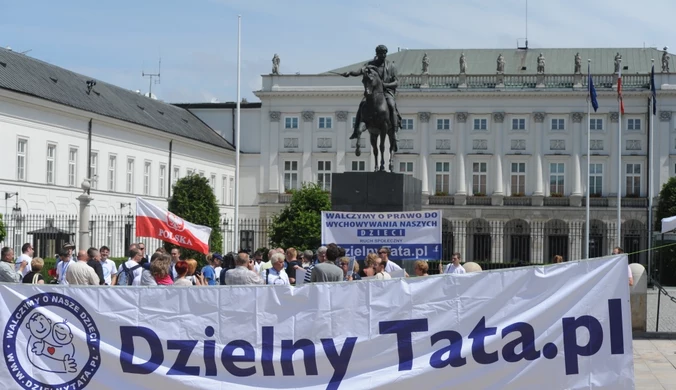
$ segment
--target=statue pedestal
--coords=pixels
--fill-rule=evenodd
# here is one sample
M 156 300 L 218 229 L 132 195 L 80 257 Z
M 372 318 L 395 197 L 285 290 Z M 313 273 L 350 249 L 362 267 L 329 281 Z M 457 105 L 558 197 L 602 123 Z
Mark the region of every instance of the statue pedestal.
M 536 88 L 545 88 L 545 75 L 543 74 L 537 74 L 536 81 Z
M 421 83 L 420 88 L 422 89 L 429 88 L 429 74 L 427 73 L 423 73 L 421 76 Z
M 418 211 L 422 209 L 422 182 L 410 175 L 387 172 L 345 172 L 343 173 L 333 173 L 332 178 L 332 184 L 331 199 L 333 211 L 374 212 L 387 212 Z
M 496 76 L 496 88 L 503 88 L 505 87 L 504 80 L 504 74 L 502 73 L 498 73 Z
M 458 88 L 467 88 L 467 76 L 465 73 L 461 73 L 459 76 L 459 83 Z
M 573 81 L 573 88 L 581 88 L 583 87 L 582 82 L 582 74 L 574 74 Z

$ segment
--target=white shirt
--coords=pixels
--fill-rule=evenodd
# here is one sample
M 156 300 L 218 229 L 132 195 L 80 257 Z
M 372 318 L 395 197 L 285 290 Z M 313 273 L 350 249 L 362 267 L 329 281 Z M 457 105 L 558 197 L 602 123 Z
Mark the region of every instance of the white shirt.
M 259 262 L 254 261 L 254 272 L 259 273 L 260 273 L 263 263 L 262 260 L 259 264 Z
M 132 282 L 132 286 L 139 286 L 140 284 L 140 277 L 143 271 L 143 267 L 139 267 L 133 271 L 134 278 Z M 124 263 L 128 269 L 131 269 L 136 266 L 140 264 L 135 261 L 131 260 L 128 260 Z M 123 269 L 122 265 L 120 265 L 118 269 L 118 273 L 121 273 Z
M 445 273 L 448 274 L 465 274 L 466 270 L 459 264 L 456 266 L 452 263 L 446 267 Z
M 390 273 L 394 272 L 392 271 L 397 271 L 402 269 L 398 264 L 388 259 L 388 260 L 385 267 L 385 272 Z
M 290 283 L 288 276 L 284 269 L 278 272 L 274 267 L 270 267 L 272 268 L 266 269 L 261 271 L 261 277 L 263 278 L 264 284 L 287 285 L 291 284 Z
M 58 284 L 68 285 L 69 284 L 65 277 L 66 276 L 66 272 L 71 263 L 73 263 L 73 259 L 68 261 L 61 261 L 58 263 L 56 268 L 57 272 L 58 280 L 57 278 Z
M 115 264 L 115 262 L 109 259 L 104 260 L 106 261 L 101 261 L 101 263 L 103 271 L 104 280 L 107 285 L 111 285 L 112 281 L 112 276 L 117 274 L 117 270 Z
M 20 267 L 22 261 L 26 261 L 27 264 L 23 271 L 22 276 L 24 276 L 28 273 L 31 272 L 31 264 L 32 258 L 26 254 L 21 254 L 15 261 L 15 270 L 18 271 Z

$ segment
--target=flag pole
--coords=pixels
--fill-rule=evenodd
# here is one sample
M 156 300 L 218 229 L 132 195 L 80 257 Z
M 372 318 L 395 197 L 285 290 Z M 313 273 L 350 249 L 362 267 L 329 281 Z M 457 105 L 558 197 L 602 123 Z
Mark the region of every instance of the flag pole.
M 653 228 L 653 219 L 654 175 L 653 171 L 654 167 L 653 142 L 654 135 L 653 134 L 656 108 L 655 107 L 656 102 L 653 95 L 656 93 L 654 83 L 654 59 L 651 59 L 652 64 L 651 75 L 651 86 L 650 111 L 651 118 L 650 119 L 649 135 L 648 154 L 649 157 L 648 180 L 649 185 L 648 190 L 648 231 L 649 235 L 648 240 L 648 257 L 647 261 L 648 269 L 648 273 L 649 281 L 651 276 L 652 250 Z
M 618 172 L 617 181 L 618 179 L 617 188 L 617 232 L 617 247 L 622 247 L 621 242 L 621 200 L 622 190 L 621 192 L 622 184 L 622 142 L 622 113 L 623 103 L 621 93 L 621 82 L 622 59 L 617 60 L 619 64 L 618 69 L 618 145 Z
M 590 67 L 591 59 L 588 59 L 588 93 L 587 106 L 588 110 L 587 121 L 587 168 L 586 203 L 585 226 L 585 258 L 589 258 L 590 213 L 590 165 L 591 161 L 590 156 L 590 138 L 591 108 L 591 102 L 592 98 L 591 91 L 591 78 Z
M 235 184 L 234 225 L 234 230 L 232 242 L 232 248 L 234 251 L 238 251 L 237 242 L 239 234 L 239 210 L 240 164 L 240 120 L 241 84 L 240 86 L 241 78 L 241 15 L 238 15 L 237 55 L 237 90 L 236 113 L 236 138 L 235 142 L 236 154 Z

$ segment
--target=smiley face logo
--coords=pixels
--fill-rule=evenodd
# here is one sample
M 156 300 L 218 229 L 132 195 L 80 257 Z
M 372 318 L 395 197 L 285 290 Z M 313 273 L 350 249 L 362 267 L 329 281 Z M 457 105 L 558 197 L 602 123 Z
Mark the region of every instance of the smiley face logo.
M 185 223 L 183 219 L 174 214 L 170 212 L 167 212 L 167 223 L 170 228 L 176 231 L 183 231 L 185 227 Z

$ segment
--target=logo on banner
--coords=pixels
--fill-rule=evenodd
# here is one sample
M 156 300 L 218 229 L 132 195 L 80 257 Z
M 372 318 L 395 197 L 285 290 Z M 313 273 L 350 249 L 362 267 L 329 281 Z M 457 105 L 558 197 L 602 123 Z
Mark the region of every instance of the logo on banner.
M 58 388 L 81 389 L 89 383 L 101 364 L 99 347 L 100 335 L 97 327 L 89 313 L 78 303 L 71 298 L 58 293 L 42 293 L 28 298 L 21 303 L 12 314 L 5 328 L 2 338 L 4 357 L 11 375 L 17 383 L 25 389 L 40 388 Z M 74 335 L 85 334 L 84 340 Z
M 174 214 L 170 212 L 167 212 L 167 223 L 169 227 L 177 231 L 183 231 L 185 228 L 185 224 L 183 219 Z

